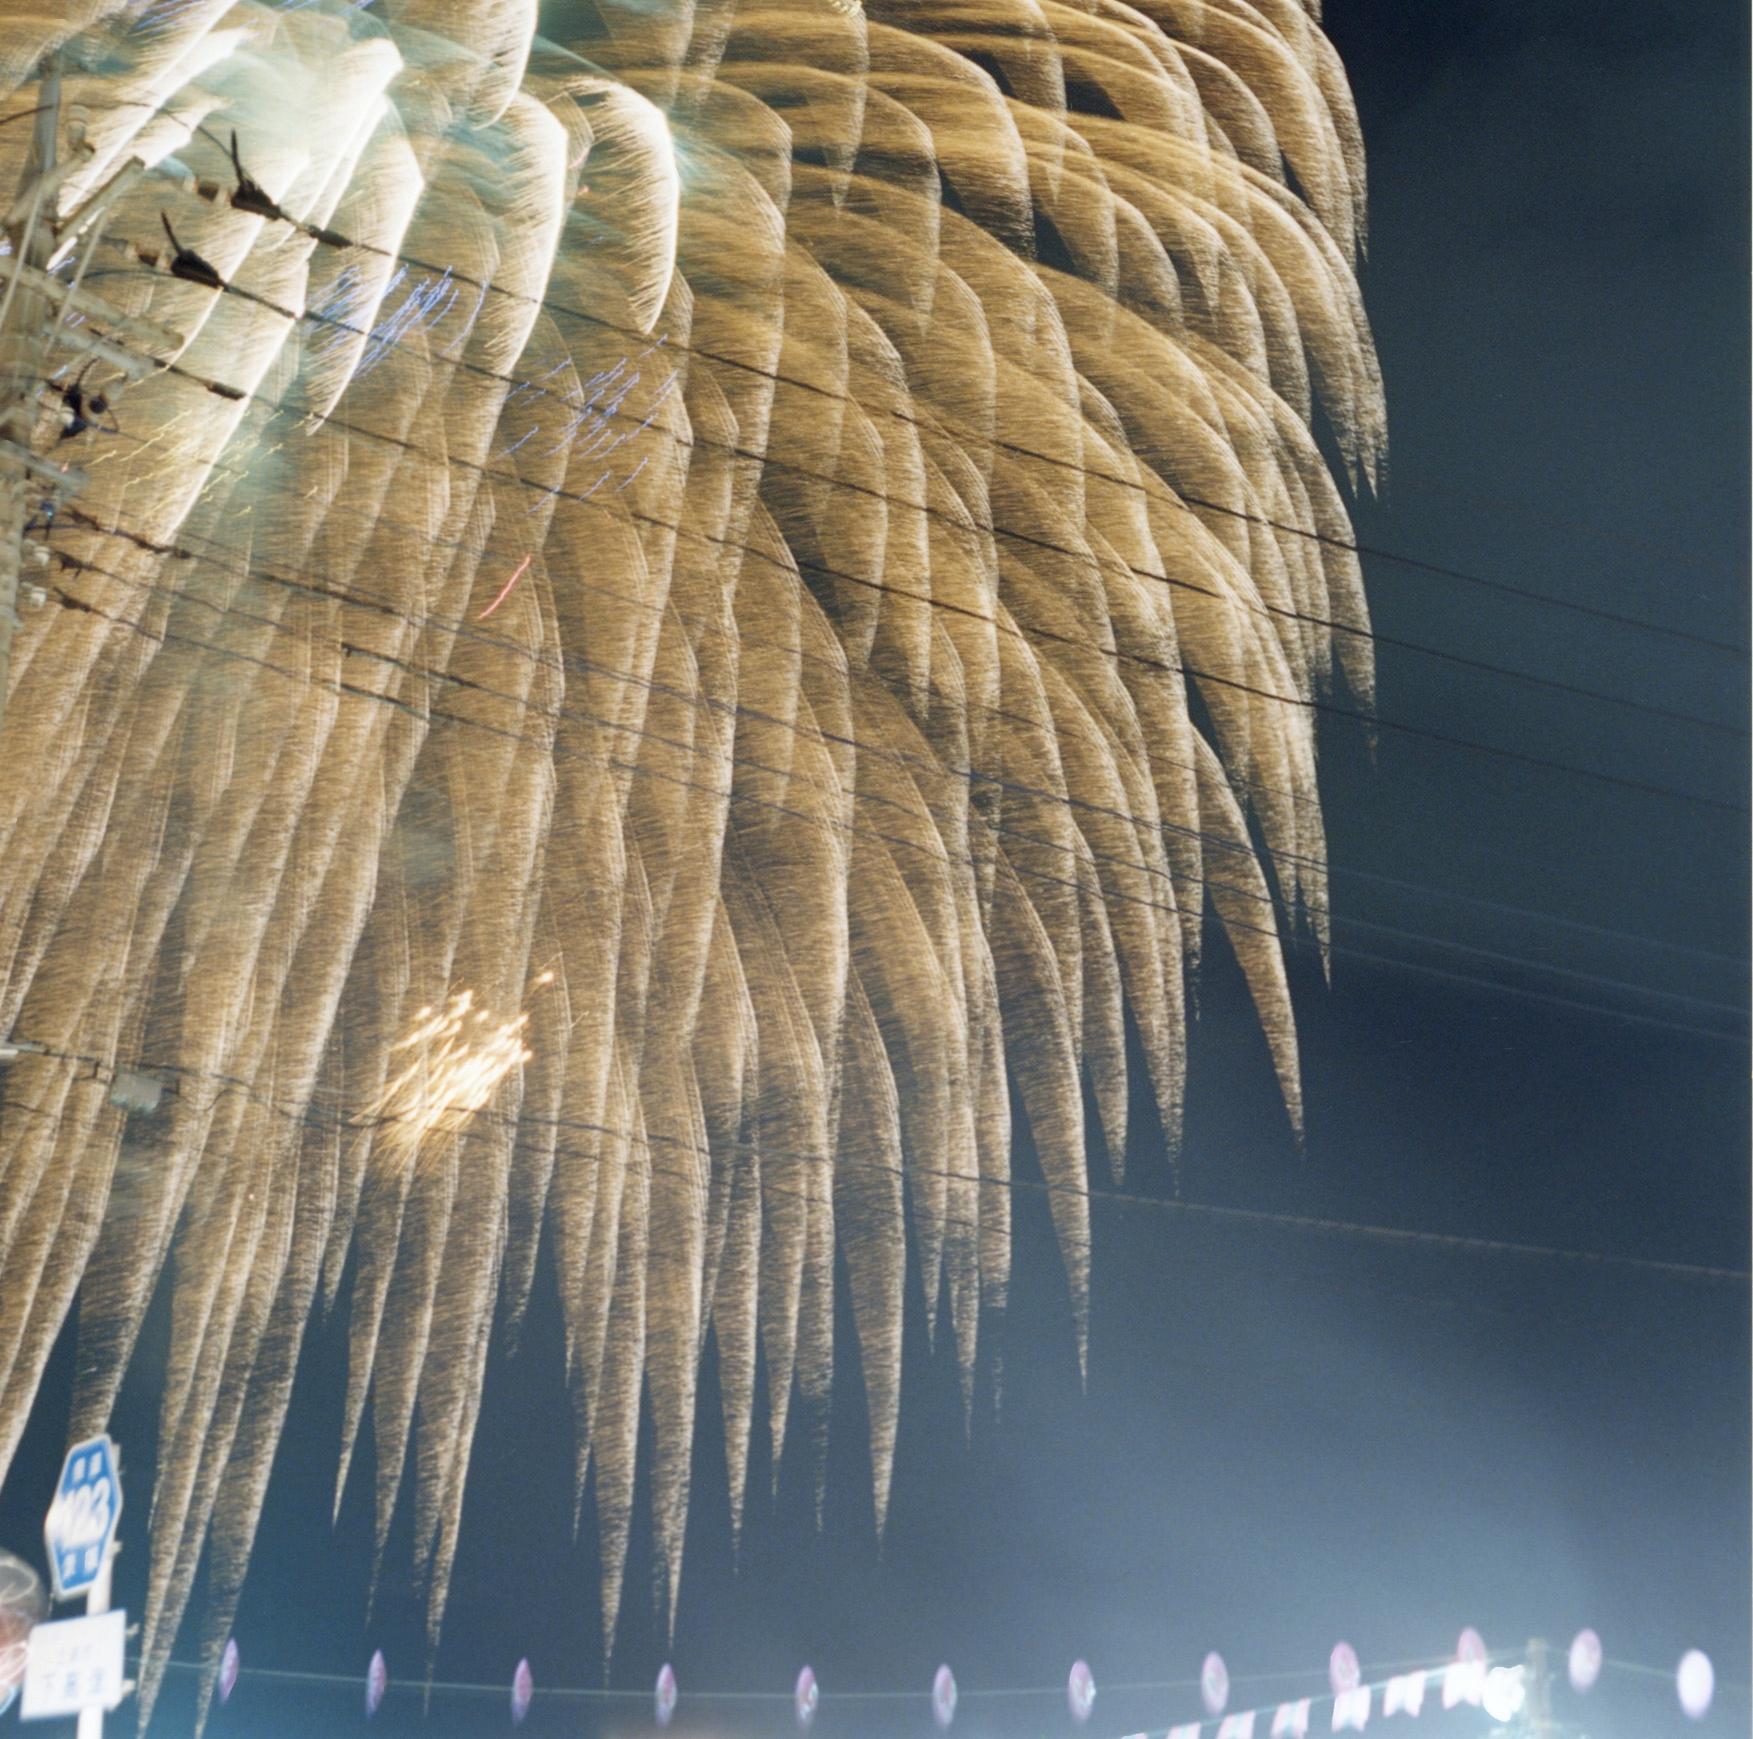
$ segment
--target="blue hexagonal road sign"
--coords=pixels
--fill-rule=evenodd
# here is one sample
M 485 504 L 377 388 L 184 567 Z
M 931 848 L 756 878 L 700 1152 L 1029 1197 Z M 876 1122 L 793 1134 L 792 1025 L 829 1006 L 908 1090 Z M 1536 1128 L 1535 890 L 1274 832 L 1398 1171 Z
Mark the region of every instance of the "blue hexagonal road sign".
M 122 1505 L 119 1456 L 110 1436 L 101 1434 L 69 1449 L 45 1524 L 45 1539 L 55 1595 L 62 1600 L 88 1593 L 96 1581 L 115 1536 Z

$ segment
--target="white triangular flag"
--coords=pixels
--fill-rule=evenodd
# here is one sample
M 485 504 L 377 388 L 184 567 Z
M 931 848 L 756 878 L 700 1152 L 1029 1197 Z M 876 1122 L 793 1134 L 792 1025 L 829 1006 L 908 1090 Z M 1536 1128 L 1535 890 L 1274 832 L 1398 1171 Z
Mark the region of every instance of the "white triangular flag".
M 1281 1704 L 1275 1712 L 1271 1729 L 1271 1739 L 1305 1739 L 1309 1728 L 1311 1699 L 1305 1698 Z
M 1217 1739 L 1253 1739 L 1255 1711 L 1246 1711 L 1232 1714 L 1224 1718 L 1218 1729 Z
M 1458 1660 L 1451 1663 L 1444 1669 L 1442 1698 L 1444 1710 L 1451 1709 L 1463 1702 L 1476 1706 L 1482 1701 L 1485 1671 L 1484 1663 L 1471 1660 Z
M 1165 1739 L 1198 1739 L 1200 1723 L 1194 1722 L 1180 1725 L 1169 1730 Z
M 1371 1708 L 1371 1686 L 1360 1685 L 1352 1689 L 1339 1693 L 1334 1700 L 1332 1731 L 1336 1733 L 1348 1729 L 1363 1730 L 1369 1720 Z
M 1421 1670 L 1389 1679 L 1384 1691 L 1383 1716 L 1390 1716 L 1398 1712 L 1416 1717 L 1421 1711 L 1425 1693 L 1427 1674 Z

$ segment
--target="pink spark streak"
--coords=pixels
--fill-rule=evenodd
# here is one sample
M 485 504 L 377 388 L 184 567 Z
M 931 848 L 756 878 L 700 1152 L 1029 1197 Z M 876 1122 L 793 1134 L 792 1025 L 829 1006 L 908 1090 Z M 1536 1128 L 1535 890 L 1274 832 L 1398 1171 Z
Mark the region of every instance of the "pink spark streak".
M 477 616 L 477 621 L 481 621 L 492 615 L 505 600 L 529 566 L 533 557 L 527 553 L 494 600 Z

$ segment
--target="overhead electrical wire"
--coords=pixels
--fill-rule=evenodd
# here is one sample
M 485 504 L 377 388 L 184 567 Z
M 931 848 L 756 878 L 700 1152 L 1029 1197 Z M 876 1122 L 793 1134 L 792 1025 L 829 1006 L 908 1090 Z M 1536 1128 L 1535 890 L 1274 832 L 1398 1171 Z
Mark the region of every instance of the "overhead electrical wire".
M 1349 553 L 1476 586 L 1540 606 L 1596 619 L 1614 626 L 1689 643 L 1699 648 L 1737 657 L 1749 656 L 1749 647 L 1546 593 L 1377 545 L 1338 538 L 1308 528 L 1246 514 L 1228 506 L 1178 492 L 1187 504 L 1242 519 Z M 313 231 L 311 227 L 282 214 L 281 220 L 320 246 L 356 250 L 421 270 L 442 274 L 458 283 L 645 342 L 647 336 L 602 316 L 546 297 L 532 297 L 446 266 L 364 242 Z M 777 370 L 764 370 L 742 359 L 701 346 L 679 345 L 673 348 L 743 373 L 844 403 L 849 396 Z M 1136 480 L 1088 467 L 993 436 L 976 437 L 1001 450 L 1132 490 L 1143 488 Z M 927 425 L 902 410 L 882 406 L 868 408 L 921 429 Z M 953 436 L 971 433 L 934 418 L 929 425 Z M 167 177 L 172 185 L 193 197 L 205 197 L 179 178 Z M 313 317 L 308 310 L 302 314 L 286 311 L 293 319 Z M 1708 728 L 1736 729 L 1697 719 Z M 1542 680 L 1523 673 L 1504 671 L 1531 681 Z M 1446 655 L 1434 649 L 1414 647 L 1440 657 Z M 131 246 L 112 237 L 112 245 Z M 215 186 L 215 197 L 226 191 Z
M 1221 674 L 1092 643 L 1034 626 L 1023 632 L 1029 638 L 1078 646 L 1102 656 L 1204 681 L 1275 704 L 1340 717 L 1471 753 L 1580 778 L 1636 793 L 1731 814 L 1748 814 L 1747 805 L 1586 767 L 1503 746 L 1482 743 L 1430 727 L 1349 707 L 1315 696 L 1284 695 Z M 607 512 L 607 505 L 580 491 L 545 484 L 462 457 L 437 454 L 415 441 L 368 428 L 331 414 L 320 418 L 317 429 L 355 436 L 405 451 L 434 464 L 477 473 L 482 477 L 558 500 Z M 948 600 L 908 591 L 816 563 L 798 561 L 798 570 L 892 595 L 995 626 L 994 618 Z M 746 555 L 761 555 L 753 546 L 689 531 L 686 527 L 628 507 L 628 518 L 675 536 L 694 535 Z M 976 530 L 1081 560 L 1079 553 L 1028 534 L 995 526 L 975 526 Z M 312 409 L 233 389 L 224 394 L 265 406 L 273 415 L 310 416 Z M 701 439 L 679 445 L 698 444 L 774 466 L 785 463 L 730 444 Z M 891 499 L 868 487 L 792 465 L 784 467 L 858 493 Z M 177 364 L 165 363 L 164 370 L 213 391 L 217 384 Z M 1138 577 L 1205 592 L 1206 588 L 1126 566 Z M 508 385 L 531 385 L 474 365 L 457 364 Z M 922 504 L 907 505 L 932 517 L 942 513 Z
M 1660 718 L 1668 722 L 1731 736 L 1749 735 L 1743 727 L 1561 681 L 1530 672 L 1494 664 L 1330 618 L 1261 600 L 1252 607 L 1263 613 L 1399 649 L 1534 686 Z M 1474 578 L 1435 564 L 1318 533 L 1179 490 L 1166 490 L 1161 496 L 1152 496 L 1166 505 L 1188 511 L 1202 509 L 1280 533 L 1304 537 L 1346 553 L 1376 556 L 1426 571 L 1455 577 Z M 678 447 L 698 446 L 753 460 L 773 468 L 876 499 L 963 528 L 961 523 L 928 503 L 908 501 L 843 476 L 817 471 L 797 463 L 693 433 L 687 439 L 661 430 Z M 1319 699 L 1272 695 L 1252 689 L 1259 697 L 1363 719 L 1380 727 L 1428 737 L 1484 753 L 1527 759 L 1522 753 L 1457 738 L 1422 727 L 1343 707 Z M 217 293 L 234 294 L 265 307 L 292 323 L 307 321 L 369 339 L 371 333 L 337 316 L 311 309 L 298 310 L 276 304 L 254 293 L 224 282 Z M 1145 492 L 1141 483 L 993 438 L 989 439 L 993 447 L 1140 493 Z M 566 395 L 536 382 L 509 375 L 457 358 L 450 358 L 447 365 L 496 382 L 570 404 Z M 1091 560 L 1086 553 L 1008 527 L 976 523 L 971 528 L 988 536 L 1003 537 L 1079 561 Z M 1136 578 L 1188 590 L 1234 604 L 1235 600 L 1185 578 L 1134 566 L 1119 559 Z M 252 402 L 268 405 L 274 413 L 307 414 L 297 406 L 287 406 L 254 393 L 247 395 Z M 743 365 L 747 372 L 780 384 L 805 385 L 784 375 Z M 711 361 L 724 361 L 713 352 L 677 344 L 671 354 L 699 354 Z M 138 258 L 142 256 L 138 245 L 114 236 L 102 239 Z M 416 258 L 388 255 L 402 264 L 433 271 L 442 270 Z M 328 417 L 321 419 L 351 433 L 372 434 L 338 418 Z M 891 408 L 887 414 L 916 428 L 926 427 L 918 419 Z M 1639 784 L 1585 769 L 1574 769 L 1583 776 L 1601 778 L 1613 783 Z M 608 408 L 601 413 L 612 419 L 633 422 L 633 413 Z M 930 426 L 952 436 L 969 433 L 934 420 Z M 452 274 L 458 283 L 476 283 L 464 274 Z M 848 395 L 818 391 L 843 403 Z M 565 499 L 569 498 L 564 490 L 544 490 Z M 504 478 L 504 474 L 483 468 L 484 474 Z M 519 479 L 525 486 L 538 489 L 542 486 Z M 1500 582 L 1475 581 L 1505 589 Z M 1215 681 L 1227 680 L 1196 671 Z M 452 462 L 465 466 L 468 462 L 458 459 Z M 476 286 L 490 291 L 495 285 Z M 332 239 L 326 245 L 339 246 Z
M 1334 942 L 1326 944 L 1322 951 L 1357 958 L 1535 1000 L 1668 1028 L 1682 1033 L 1733 1042 L 1742 1040 L 1738 1032 L 1701 1027 L 1625 1009 L 1585 1002 L 1469 974 L 1458 973 Z M 418 679 L 484 692 L 491 698 L 512 701 L 521 708 L 539 712 L 543 717 L 579 719 L 619 734 L 643 738 L 655 735 L 648 728 L 612 721 L 567 704 L 551 709 L 531 700 L 488 689 L 470 679 L 409 665 L 405 661 L 374 653 L 367 656 L 391 664 Z M 1692 1003 L 1711 1012 L 1734 1016 L 1737 1011 L 1731 1007 L 1681 993 L 1664 992 L 1576 969 L 1550 968 L 1565 976 L 1611 989 L 1630 989 L 1662 999 Z M 320 683 L 317 677 L 167 629 L 160 631 L 164 639 L 223 657 L 236 657 L 290 680 Z M 507 735 L 500 727 L 459 715 L 435 711 L 420 713 L 406 701 L 352 684 L 341 683 L 338 689 L 357 698 L 367 698 L 400 708 L 435 722 L 447 722 Z M 1095 807 L 1137 828 L 1154 825 L 1193 835 L 1206 843 L 1232 851 L 1242 850 L 1235 843 L 1203 831 L 1165 822 L 1150 823 L 1141 817 L 1122 814 L 1070 797 L 1063 800 L 1071 807 Z M 1038 800 L 1054 800 L 1051 793 L 972 768 L 962 769 L 930 769 L 935 776 L 960 777 L 1025 792 Z M 775 772 L 764 764 L 665 737 L 657 740 L 696 756 L 709 753 L 729 766 L 744 766 L 760 772 Z M 1361 920 L 1349 920 L 1370 929 L 1429 945 L 1447 947 L 1468 953 L 1492 952 Z M 1236 917 L 1223 917 L 1220 922 L 1302 946 L 1316 945 L 1293 928 L 1285 936 L 1273 925 L 1252 925 Z M 671 693 L 670 685 L 601 666 L 593 661 L 577 660 L 593 674 Z M 173 591 L 173 595 L 221 613 L 244 616 L 278 632 L 297 634 L 297 628 L 233 608 L 223 609 L 209 601 Z M 88 610 L 152 638 L 160 638 L 149 629 L 127 619 L 114 616 L 57 589 L 55 594 L 65 607 Z M 1131 872 L 1154 876 L 1160 873 L 1139 861 L 1117 859 L 1086 844 L 1082 847 L 1095 862 L 1111 862 Z M 1271 906 L 1273 897 L 1205 877 L 1187 877 L 1198 885 L 1215 885 L 1230 893 Z M 1111 897 L 1181 916 L 1185 915 L 1178 906 L 1111 889 Z M 730 802 L 749 802 L 760 807 L 784 807 L 752 794 L 702 787 Z M 728 710 L 741 715 L 750 710 L 740 704 L 720 702 L 696 693 L 678 697 L 718 710 Z M 1016 873 L 1044 881 L 1059 881 L 1067 887 L 1076 887 L 1075 878 L 1054 878 L 1033 866 L 1013 865 Z M 862 744 L 855 739 L 844 739 L 846 745 L 886 759 L 898 759 L 897 752 Z M 616 763 L 635 776 L 658 776 L 654 769 L 642 767 L 636 762 Z M 96 567 L 95 571 L 140 589 L 154 589 L 150 582 L 138 582 Z M 795 722 L 761 714 L 761 722 L 801 732 Z M 1077 848 L 1063 847 L 1032 835 L 1024 835 L 1032 844 L 1075 853 Z M 882 833 L 884 842 L 922 850 L 916 843 Z M 986 823 L 1002 836 L 1017 832 L 1001 823 Z M 856 836 L 865 831 L 854 823 L 840 823 L 844 830 Z M 1513 962 L 1539 969 L 1543 963 L 1517 960 Z M 830 733 L 818 733 L 823 740 L 842 741 Z M 517 740 L 532 743 L 539 740 L 520 736 Z M 789 809 L 784 812 L 800 817 L 803 812 Z M 1500 955 L 1495 957 L 1511 962 L 1515 957 Z M 886 804 L 888 799 L 872 798 Z
M 1341 917 L 1339 921 L 1401 938 L 1438 946 L 1450 947 L 1462 952 L 1488 957 L 1598 984 L 1606 988 L 1615 988 L 1651 995 L 1659 999 L 1691 1003 L 1718 1013 L 1732 1015 L 1739 1012 L 1732 1007 L 1680 992 L 1671 992 L 1618 979 L 1460 943 L 1366 920 Z M 1115 811 L 1104 805 L 1091 805 L 1085 800 L 1068 796 L 1062 799 L 1037 787 L 1021 786 L 1014 780 L 1008 781 L 975 768 L 960 770 L 964 776 L 976 782 L 988 782 L 1004 788 L 1017 789 L 1038 800 L 1062 801 L 1073 808 L 1092 808 L 1126 822 L 1135 829 L 1159 824 L 1175 832 L 1185 833 L 1230 850 L 1237 850 L 1233 843 L 1201 831 L 1166 822 L 1152 823 L 1142 817 Z M 281 632 L 295 634 L 299 631 L 293 626 L 243 610 L 233 603 L 223 606 L 172 587 L 128 579 L 94 564 L 79 564 L 138 589 L 164 590 L 174 597 L 185 597 L 194 604 L 221 614 L 236 615 Z M 515 643 L 483 634 L 479 628 L 465 621 L 432 623 L 392 610 L 391 615 L 417 626 L 436 625 L 446 632 L 492 640 L 495 647 L 509 649 L 532 658 L 539 658 L 538 654 L 526 651 Z M 562 667 L 574 667 L 615 680 L 633 680 L 645 686 L 655 686 L 646 679 L 634 677 L 628 672 L 613 670 L 574 655 L 563 655 L 559 661 Z M 470 683 L 449 673 L 416 668 L 400 660 L 389 660 L 409 674 L 430 680 L 468 687 Z M 371 600 L 352 594 L 322 591 L 320 595 L 333 601 L 369 604 Z M 683 698 L 700 699 L 717 710 L 728 709 L 740 714 L 749 710 L 739 704 L 712 702 L 694 694 Z M 295 584 L 269 572 L 252 568 L 244 577 L 259 577 L 281 584 Z M 801 732 L 803 728 L 794 722 L 760 715 L 762 722 Z M 870 750 L 870 746 L 851 740 L 845 745 L 877 753 L 884 759 L 895 759 L 895 751 Z M 1158 873 L 1141 862 L 1126 860 L 1122 867 L 1143 873 L 1152 874 Z M 1230 884 L 1220 884 L 1228 891 L 1258 901 L 1263 897 Z M 1324 861 L 1289 855 L 1311 867 L 1326 869 Z M 554 716 L 560 717 L 579 716 L 575 710 L 562 705 Z M 496 694 L 495 698 L 516 699 L 519 706 L 532 706 L 539 704 L 507 695 Z M 1374 959 L 1385 958 L 1356 950 L 1345 950 Z M 1100 862 L 1108 855 L 1092 849 L 1093 856 Z M 126 531 L 118 528 L 112 535 L 126 537 Z M 823 740 L 840 740 L 817 732 Z M 70 598 L 68 602 L 78 608 L 79 601 Z M 940 773 L 946 770 L 932 767 L 931 772 Z M 190 557 L 198 562 L 204 558 Z M 1494 981 L 1477 980 L 1483 984 Z M 589 722 L 602 723 L 598 718 Z M 631 730 L 635 727 L 619 727 Z M 733 755 L 732 764 L 737 764 Z
M 1324 862 L 1318 865 L 1328 873 L 1443 897 L 1521 917 L 1701 958 L 1739 965 L 1745 957 L 1655 937 L 1647 937 L 1554 914 L 1537 911 L 1387 875 Z M 339 591 L 253 563 L 240 576 L 307 592 L 327 600 L 357 604 L 420 627 L 437 627 L 443 631 L 477 637 L 501 650 L 547 662 L 539 652 L 497 635 L 481 635 L 466 618 L 448 621 L 428 616 L 417 617 L 387 604 L 377 595 L 357 588 Z M 176 544 L 167 545 L 143 538 L 134 530 L 115 521 L 105 526 L 74 508 L 69 508 L 66 517 L 92 531 L 141 545 L 160 555 L 171 555 L 186 561 L 222 566 L 236 559 L 230 547 L 183 531 Z M 1300 804 L 1309 801 L 1305 796 L 1248 778 L 1247 787 Z M 621 592 L 581 578 L 571 582 L 591 591 L 600 591 L 622 603 L 638 603 Z M 221 557 L 203 557 L 189 545 L 191 537 L 224 552 Z M 996 717 L 1015 718 L 1004 709 L 969 701 Z M 807 659 L 816 656 L 792 647 L 777 648 Z M 294 569 L 294 573 L 309 577 L 310 569 Z M 1313 865 L 1316 860 L 1298 859 Z
M 534 1698 L 558 1701 L 650 1703 L 652 1689 L 535 1685 Z M 359 1675 L 240 1665 L 239 1677 L 357 1689 Z M 965 1686 L 958 1683 L 957 1701 L 1065 1697 L 1065 1685 Z M 686 1693 L 689 1704 L 718 1702 L 794 1704 L 793 1690 L 767 1691 L 699 1689 L 690 1684 Z M 908 1689 L 836 1689 L 823 1694 L 835 1704 L 902 1701 L 929 1702 L 929 1687 Z M 1260 1685 L 1324 1679 L 1326 1667 L 1228 1674 L 1231 1686 Z M 1200 1677 L 1165 1680 L 1102 1682 L 1099 1690 L 1114 1695 L 1200 1689 Z M 475 1680 L 417 1680 L 423 1692 L 505 1697 L 506 1685 Z M 1441 1669 L 1451 1657 L 1422 1657 L 1400 1661 L 1368 1663 L 1361 1669 L 1368 1674 Z M 167 1663 L 171 1671 L 200 1672 L 201 1663 L 173 1660 Z M 1500 1651 L 1487 1657 L 1495 1661 L 1521 1657 Z
M 1716 1284 L 1747 1285 L 1753 1278 L 1749 1270 L 1620 1253 L 1341 1220 L 1335 1218 L 1196 1202 L 1091 1184 L 1075 1185 L 1012 1175 L 1004 1179 L 982 1178 L 981 1187 L 1046 1196 L 1069 1196 L 1097 1204 L 1250 1225 L 1358 1238 L 1388 1245 L 1450 1249 L 1460 1253 L 1513 1257 Z M 110 1079 L 123 1070 L 142 1075 L 212 1081 L 223 1091 L 239 1092 L 271 1114 L 305 1127 L 357 1133 L 370 1128 L 394 1126 L 394 1115 L 322 1114 L 312 1105 L 301 1111 L 277 1103 L 246 1081 L 217 1072 L 143 1058 L 122 1063 L 33 1043 L 27 1035 L 14 1035 L 11 1042 L 28 1046 L 32 1055 L 107 1071 Z M 500 1112 L 487 1108 L 474 1114 L 473 1123 L 524 1128 L 549 1127 L 608 1137 L 644 1148 L 678 1148 L 704 1155 L 704 1150 L 680 1138 L 566 1118 Z M 770 1157 L 838 1169 L 882 1172 L 905 1181 L 925 1177 L 950 1178 L 955 1174 L 912 1161 L 895 1166 L 834 1152 L 812 1153 L 762 1147 Z M 31 1105 L 8 1099 L 5 1105 L 32 1113 Z

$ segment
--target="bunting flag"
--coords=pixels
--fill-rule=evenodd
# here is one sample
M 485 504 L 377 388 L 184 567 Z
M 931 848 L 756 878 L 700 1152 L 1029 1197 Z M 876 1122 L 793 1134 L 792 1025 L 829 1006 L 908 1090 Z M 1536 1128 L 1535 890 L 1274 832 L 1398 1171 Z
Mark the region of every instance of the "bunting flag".
M 374 1651 L 370 1660 L 366 1677 L 365 1705 L 367 1717 L 375 1716 L 387 1691 L 388 1681 L 387 1667 L 382 1650 Z
M 1486 1667 L 1482 1660 L 1455 1660 L 1444 1669 L 1443 1678 L 1442 1703 L 1446 1711 L 1462 1703 L 1477 1705 L 1482 1701 Z
M 1384 1689 L 1382 1713 L 1385 1717 L 1400 1713 L 1416 1717 L 1421 1711 L 1425 1694 L 1427 1675 L 1422 1670 L 1390 1678 Z
M 1483 1638 L 1477 1629 L 1470 1626 L 1462 1631 L 1458 1639 L 1454 1661 L 1445 1671 L 1443 1689 L 1443 1705 L 1446 1711 L 1463 1702 L 1477 1707 L 1483 1701 L 1488 1654 Z
M 1335 1695 L 1331 1730 L 1335 1733 L 1350 1729 L 1361 1732 L 1367 1725 L 1371 1710 L 1371 1686 L 1358 1685 Z
M 957 1703 L 957 1687 L 952 1671 L 946 1663 L 937 1669 L 932 1688 L 932 1705 L 934 1717 L 938 1726 L 946 1730 L 953 1721 Z
M 1525 1665 L 1493 1667 L 1477 1630 L 1463 1631 L 1455 1658 L 1446 1665 L 1408 1671 L 1365 1684 L 1355 1651 L 1345 1642 L 1334 1647 L 1328 1665 L 1333 1694 L 1289 1699 L 1271 1708 L 1269 1726 L 1266 1707 L 1222 1712 L 1232 1685 L 1220 1655 L 1206 1655 L 1199 1685 L 1209 1716 L 1162 1730 L 1129 1734 L 1122 1739 L 1206 1739 L 1251 1739 L 1263 1728 L 1269 1739 L 1309 1739 L 1313 1705 L 1331 1701 L 1331 1733 L 1364 1732 L 1377 1706 L 1382 1717 L 1418 1717 L 1440 1675 L 1444 1710 L 1463 1704 L 1482 1706 L 1497 1721 L 1509 1720 L 1522 1704 Z M 1674 1679 L 1685 1714 L 1699 1720 L 1711 1708 L 1715 1673 L 1707 1655 L 1694 1648 L 1681 1661 Z M 1604 1664 L 1599 1637 L 1586 1629 L 1573 1640 L 1568 1664 L 1574 1689 L 1590 1689 Z M 1073 1718 L 1087 1718 L 1097 1690 L 1088 1664 L 1079 1658 L 1068 1675 L 1068 1702 Z M 953 1723 L 958 1697 L 953 1672 L 942 1664 L 930 1691 L 933 1712 L 941 1729 Z M 799 1726 L 808 1730 L 818 1707 L 819 1691 L 813 1671 L 806 1665 L 797 1676 L 794 1697 Z M 677 1705 L 678 1687 L 673 1668 L 666 1663 L 658 1675 L 655 1693 L 656 1724 L 667 1727 Z M 375 1714 L 387 1687 L 388 1675 L 381 1652 L 374 1654 L 367 1677 L 367 1715 Z M 528 1663 L 520 1660 L 514 1680 L 512 1706 L 514 1724 L 528 1710 L 534 1691 Z M 231 1664 L 236 1660 L 234 1643 L 226 1651 Z M 228 1689 L 221 1671 L 221 1698 Z
M 1303 1698 L 1280 1704 L 1274 1715 L 1271 1730 L 1271 1739 L 1306 1739 L 1310 1723 L 1311 1698 Z

